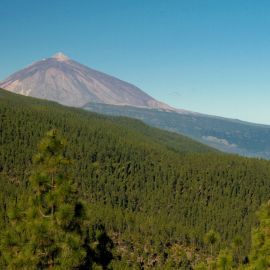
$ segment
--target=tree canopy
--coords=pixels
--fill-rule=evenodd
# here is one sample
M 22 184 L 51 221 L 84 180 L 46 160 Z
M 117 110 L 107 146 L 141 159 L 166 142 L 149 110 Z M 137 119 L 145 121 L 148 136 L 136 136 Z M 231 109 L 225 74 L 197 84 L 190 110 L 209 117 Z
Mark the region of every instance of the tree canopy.
M 219 254 L 219 250 L 229 245 L 240 234 L 243 243 L 241 247 L 233 248 L 233 258 L 238 257 L 240 262 L 247 256 L 251 242 L 250 231 L 257 223 L 255 213 L 261 204 L 268 199 L 270 192 L 270 161 L 254 159 L 219 153 L 185 137 L 151 128 L 137 121 L 126 118 L 106 117 L 46 101 L 11 94 L 0 90 L 0 228 L 2 232 L 25 219 L 27 212 L 25 206 L 29 207 L 31 197 L 39 203 L 42 214 L 50 215 L 53 208 L 54 216 L 61 221 L 61 215 L 50 205 L 55 199 L 56 203 L 59 198 L 50 187 L 52 178 L 39 179 L 37 172 L 44 169 L 40 159 L 36 156 L 33 163 L 32 157 L 35 153 L 36 145 L 48 130 L 57 129 L 68 140 L 68 148 L 62 138 L 63 148 L 61 154 L 64 163 L 60 166 L 65 179 L 70 179 L 70 189 L 77 189 L 73 195 L 78 203 L 82 203 L 91 230 L 102 230 L 97 224 L 103 224 L 116 246 L 113 265 L 115 269 L 142 268 L 157 268 L 164 269 L 164 265 L 179 265 L 177 260 L 188 261 L 194 266 L 199 258 L 210 253 L 210 246 L 204 243 L 204 235 L 212 229 L 220 234 L 219 244 L 213 246 L 213 256 Z M 90 243 L 96 243 L 100 238 L 99 233 L 89 233 Z M 45 191 L 36 189 L 40 180 L 46 186 Z M 69 212 L 68 208 L 61 210 L 63 215 Z
M 65 141 L 62 139 L 57 130 L 50 130 L 39 144 L 38 152 L 34 157 L 34 165 L 30 176 L 28 198 L 20 198 L 15 204 L 10 207 L 10 211 L 8 217 L 10 220 L 9 226 L 2 232 L 1 239 L 1 255 L 6 269 L 67 269 L 91 269 L 94 263 L 102 265 L 105 270 L 113 257 L 110 250 L 113 244 L 103 231 L 99 232 L 95 246 L 90 241 L 90 226 L 86 214 L 85 203 L 80 200 L 77 187 L 74 181 L 68 175 L 66 168 L 71 163 L 64 156 Z

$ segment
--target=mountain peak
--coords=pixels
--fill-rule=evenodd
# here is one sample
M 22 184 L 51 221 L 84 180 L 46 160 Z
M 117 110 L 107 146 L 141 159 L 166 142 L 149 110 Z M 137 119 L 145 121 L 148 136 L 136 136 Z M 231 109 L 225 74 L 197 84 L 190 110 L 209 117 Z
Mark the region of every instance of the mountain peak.
M 16 93 L 55 101 L 65 105 L 76 107 L 80 107 L 90 102 L 95 103 L 103 103 L 107 104 L 161 109 L 172 110 L 170 106 L 156 100 L 135 86 L 106 74 L 92 69 L 80 64 L 75 61 L 70 61 L 68 57 L 60 51 L 45 61 L 39 61 L 26 68 L 19 71 L 0 82 L 0 87 Z
M 66 61 L 70 59 L 70 58 L 61 52 L 59 52 L 55 54 L 51 57 L 57 60 L 58 61 Z

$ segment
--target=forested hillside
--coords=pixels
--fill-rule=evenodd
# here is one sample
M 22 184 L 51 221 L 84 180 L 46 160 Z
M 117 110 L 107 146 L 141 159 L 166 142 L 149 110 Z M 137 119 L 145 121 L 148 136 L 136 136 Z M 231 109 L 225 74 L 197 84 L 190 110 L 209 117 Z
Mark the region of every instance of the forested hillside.
M 102 222 L 116 243 L 116 254 L 115 269 L 127 269 L 132 266 L 136 269 L 156 266 L 162 268 L 174 256 L 175 246 L 191 248 L 202 254 L 207 252 L 202 241 L 205 233 L 211 229 L 219 232 L 222 240 L 220 246 L 225 245 L 240 234 L 246 244 L 243 250 L 247 250 L 250 242 L 250 229 L 255 223 L 255 212 L 262 203 L 268 199 L 270 192 L 270 161 L 245 158 L 234 155 L 223 154 L 182 136 L 149 127 L 134 119 L 106 117 L 77 109 L 64 107 L 54 103 L 16 95 L 0 90 L 0 193 L 1 229 L 8 224 L 6 212 L 7 206 L 18 196 L 27 191 L 29 175 L 32 167 L 31 159 L 39 141 L 49 129 L 56 128 L 66 137 L 69 145 L 65 154 L 74 162 L 69 166 L 69 172 L 78 185 L 80 194 L 91 206 L 91 215 L 94 221 Z M 178 269 L 171 262 L 167 269 Z M 188 258 L 193 262 L 197 258 Z
M 177 113 L 176 112 L 127 106 L 119 106 L 96 103 L 88 103 L 83 107 L 87 110 L 108 115 L 123 116 L 139 119 L 152 126 L 179 133 L 185 135 L 205 144 L 209 145 L 223 151 L 231 153 L 237 153 L 241 155 L 253 157 L 260 157 L 270 159 L 270 126 L 255 124 L 237 120 L 200 114 L 191 112 Z

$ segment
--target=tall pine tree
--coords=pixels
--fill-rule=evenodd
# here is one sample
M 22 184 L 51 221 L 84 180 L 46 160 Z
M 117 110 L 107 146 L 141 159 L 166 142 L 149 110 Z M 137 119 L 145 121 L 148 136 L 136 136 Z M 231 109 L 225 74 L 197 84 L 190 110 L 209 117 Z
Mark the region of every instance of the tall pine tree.
M 7 269 L 25 269 L 29 270 L 34 269 L 91 269 L 95 262 L 101 265 L 103 269 L 106 269 L 112 258 L 110 250 L 112 244 L 108 237 L 104 244 L 104 236 L 102 245 L 103 251 L 95 250 L 93 246 L 101 247 L 101 243 L 90 244 L 89 228 L 86 213 L 85 205 L 80 201 L 75 183 L 71 180 L 66 171 L 66 168 L 71 162 L 63 156 L 65 146 L 65 142 L 61 137 L 56 130 L 51 130 L 41 142 L 38 147 L 38 151 L 33 160 L 34 166 L 29 183 L 30 192 L 27 200 L 21 199 L 13 204 L 9 212 L 10 226 L 3 234 L 1 242 L 1 256 Z M 105 253 L 107 258 L 100 257 Z

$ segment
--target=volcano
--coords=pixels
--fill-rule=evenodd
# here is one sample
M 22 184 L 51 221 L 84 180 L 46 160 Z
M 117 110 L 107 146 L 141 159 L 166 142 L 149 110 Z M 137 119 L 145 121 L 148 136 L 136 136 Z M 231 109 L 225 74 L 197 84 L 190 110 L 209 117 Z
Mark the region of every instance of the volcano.
M 119 105 L 158 109 L 167 110 L 173 110 L 173 108 L 166 104 L 158 101 L 135 86 L 131 84 L 106 74 L 85 66 L 71 59 L 62 53 L 58 53 L 53 56 L 34 63 L 31 65 L 15 73 L 0 83 L 0 87 L 15 93 L 55 101 L 64 105 L 77 107 L 81 107 L 88 102 L 115 105 Z

